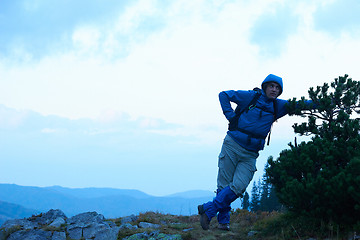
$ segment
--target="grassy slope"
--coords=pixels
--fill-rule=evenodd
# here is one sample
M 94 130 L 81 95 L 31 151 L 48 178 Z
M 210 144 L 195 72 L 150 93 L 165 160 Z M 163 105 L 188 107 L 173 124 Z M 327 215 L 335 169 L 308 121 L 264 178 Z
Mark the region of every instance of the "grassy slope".
M 225 239 L 244 240 L 267 239 L 271 240 L 280 239 L 307 239 L 311 238 L 318 239 L 349 239 L 349 235 L 353 234 L 353 232 L 337 232 L 332 228 L 325 226 L 322 230 L 315 226 L 311 226 L 309 222 L 295 221 L 291 220 L 288 215 L 282 213 L 272 212 L 274 213 L 262 212 L 254 213 L 238 209 L 231 214 L 231 231 L 223 231 L 217 229 L 217 219 L 211 220 L 210 230 L 206 231 L 202 230 L 199 223 L 199 215 L 188 216 L 166 215 L 152 212 L 148 212 L 140 214 L 138 220 L 132 224 L 136 224 L 140 222 L 147 222 L 161 224 L 160 232 L 167 234 L 180 234 L 184 240 L 210 240 Z M 122 230 L 119 234 L 119 239 L 132 235 L 139 232 L 149 231 L 149 229 L 140 229 L 134 230 Z M 117 219 L 112 219 L 120 226 L 121 218 Z

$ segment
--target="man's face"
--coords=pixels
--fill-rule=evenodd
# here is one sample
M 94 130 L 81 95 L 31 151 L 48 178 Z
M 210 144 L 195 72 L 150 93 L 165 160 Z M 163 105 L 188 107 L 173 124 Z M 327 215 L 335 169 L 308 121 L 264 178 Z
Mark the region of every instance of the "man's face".
M 269 82 L 266 87 L 266 88 L 265 92 L 267 97 L 270 99 L 275 99 L 279 96 L 281 88 L 279 84 L 274 82 Z

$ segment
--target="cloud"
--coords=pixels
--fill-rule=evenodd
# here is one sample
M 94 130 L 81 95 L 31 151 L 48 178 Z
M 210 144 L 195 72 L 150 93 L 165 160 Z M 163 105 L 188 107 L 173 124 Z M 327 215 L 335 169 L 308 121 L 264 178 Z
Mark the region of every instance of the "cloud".
M 79 49 L 80 53 L 83 49 L 87 51 L 97 51 L 98 49 L 100 34 L 97 28 L 83 28 L 74 32 L 72 36 L 72 40 L 75 48 Z
M 341 54 L 340 49 L 347 51 L 347 44 L 351 43 L 356 53 L 356 38 L 344 38 L 338 42 L 334 42 L 327 36 L 313 29 L 313 17 L 321 3 L 289 3 L 278 1 L 252 1 L 212 2 L 199 0 L 190 2 L 186 1 L 146 1 L 126 2 L 122 5 L 110 4 L 99 8 L 104 9 L 113 8 L 112 14 L 105 16 L 92 10 L 85 13 L 79 11 L 77 17 L 73 16 L 80 7 L 77 3 L 73 6 L 74 10 L 70 17 L 76 19 L 64 28 L 71 37 L 71 42 L 66 49 L 61 48 L 50 51 L 38 61 L 22 65 L 7 64 L 4 58 L 0 70 L 2 76 L 1 87 L 0 102 L 18 108 L 32 109 L 43 114 L 53 114 L 74 118 L 88 117 L 96 118 L 105 110 L 128 113 L 132 117 L 141 117 L 160 118 L 168 122 L 193 125 L 221 125 L 223 120 L 216 95 L 222 90 L 235 89 L 250 89 L 259 85 L 268 73 L 274 73 L 284 77 L 286 90 L 283 96 L 288 96 L 306 93 L 310 81 L 301 85 L 302 91 L 292 91 L 297 82 L 304 80 L 307 73 L 319 75 L 329 71 L 324 80 L 330 79 L 349 70 L 354 71 L 350 64 L 337 62 L 335 54 Z M 41 15 L 47 3 L 39 1 L 39 7 L 32 7 Z M 95 9 L 97 1 L 90 1 L 87 7 Z M 21 49 L 19 55 L 26 53 L 26 48 Z M 60 6 L 68 6 L 67 2 Z
M 202 167 L 204 159 L 216 154 L 217 149 L 214 145 L 192 144 L 197 141 L 197 136 L 165 133 L 160 131 L 176 132 L 181 126 L 166 123 L 157 119 L 139 119 L 133 120 L 121 117 L 106 123 L 88 119 L 73 120 L 56 116 L 43 116 L 35 112 L 29 112 L 18 126 L 9 126 L 0 121 L 0 152 L 2 181 L 9 182 L 16 182 L 20 184 L 40 186 L 58 184 L 65 186 L 108 186 L 124 188 L 134 188 L 155 194 L 164 194 L 187 190 L 195 186 L 201 188 L 199 184 L 204 184 L 212 188 L 213 182 L 203 179 L 198 181 L 197 173 L 198 169 L 216 169 L 216 165 Z M 11 119 L 18 111 L 0 105 L 1 109 L 6 109 L 7 111 L 1 111 L 3 119 Z M 184 174 L 188 174 L 186 181 L 181 181 L 182 185 L 177 185 L 178 179 L 182 178 Z
M 269 72 L 284 77 L 285 88 L 284 97 L 303 96 L 311 85 L 327 81 L 344 72 L 356 74 L 353 62 L 339 62 L 336 55 L 344 55 L 357 51 L 356 38 L 344 38 L 338 42 L 334 42 L 326 35 L 313 29 L 312 21 L 317 5 L 313 3 L 301 3 L 293 5 L 276 1 L 235 1 L 231 2 L 185 1 L 164 2 L 160 1 L 137 1 L 122 6 L 115 15 L 111 15 L 103 21 L 98 22 L 96 17 L 92 22 L 87 17 L 91 12 L 77 18 L 89 21 L 77 20 L 78 24 L 68 28 L 72 37 L 71 47 L 56 53 L 50 52 L 39 61 L 23 65 L 0 63 L 0 72 L 3 79 L 0 83 L 1 87 L 0 102 L 16 108 L 32 109 L 45 115 L 53 114 L 74 119 L 84 117 L 99 118 L 104 111 L 128 113 L 131 118 L 138 118 L 142 116 L 188 126 L 192 128 L 199 126 L 222 126 L 227 122 L 223 119 L 217 97 L 219 91 L 231 89 L 251 89 L 259 84 Z M 270 36 L 273 31 L 278 32 L 276 36 Z M 263 55 L 265 50 L 272 53 Z M 346 46 L 354 46 L 351 50 Z
M 266 56 L 277 57 L 285 50 L 283 46 L 284 46 L 287 41 L 289 36 L 297 32 L 299 24 L 299 16 L 296 15 L 294 11 L 291 11 L 294 7 L 293 3 L 282 4 L 280 3 L 275 3 L 268 6 L 268 7 L 256 21 L 251 31 L 251 36 L 250 41 L 258 45 L 259 45 L 261 54 Z
M 2 105 L 0 105 L 0 129 L 13 129 L 17 128 L 22 125 L 23 122 L 26 118 L 28 114 L 26 111 L 17 111 L 13 109 L 8 108 Z
M 66 49 L 71 42 L 72 32 L 80 25 L 84 25 L 95 24 L 100 26 L 108 24 L 113 18 L 124 10 L 133 1 L 118 1 L 112 0 L 105 3 L 98 0 L 81 1 L 57 0 L 52 1 L 36 0 L 26 1 L 20 0 L 15 1 L 2 1 L 0 4 L 0 27 L 3 32 L 0 41 L 0 56 L 4 57 L 12 56 L 17 60 L 23 60 L 20 54 L 15 54 L 20 50 L 30 55 L 32 59 L 39 59 L 51 53 L 56 52 L 59 48 Z
M 49 134 L 66 133 L 67 131 L 68 130 L 61 129 L 45 128 L 44 128 L 39 132 Z
M 314 16 L 314 25 L 316 29 L 327 32 L 333 37 L 338 38 L 342 33 L 346 32 L 352 34 L 359 34 L 359 30 L 360 19 L 358 16 L 360 9 L 360 2 L 355 0 L 335 0 L 328 3 L 318 7 L 315 15 Z
M 106 23 L 89 21 L 79 23 L 74 30 L 72 34 L 72 45 L 67 46 L 73 51 L 85 57 L 91 56 L 103 57 L 103 58 L 112 60 L 122 58 L 126 58 L 131 51 L 133 47 L 149 38 L 152 34 L 162 30 L 166 24 L 165 16 L 167 4 L 162 4 L 162 1 L 148 1 L 140 0 L 138 1 L 133 1 L 129 4 L 123 6 L 116 16 L 114 15 L 108 16 Z

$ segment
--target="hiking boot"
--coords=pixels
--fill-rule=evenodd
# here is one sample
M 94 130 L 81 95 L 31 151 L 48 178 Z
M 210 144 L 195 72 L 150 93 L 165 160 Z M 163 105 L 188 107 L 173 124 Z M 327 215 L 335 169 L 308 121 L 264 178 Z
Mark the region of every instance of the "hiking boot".
M 218 193 L 217 195 L 213 200 L 198 206 L 198 211 L 200 215 L 200 223 L 202 227 L 204 230 L 208 230 L 211 219 L 216 216 L 219 211 L 227 210 L 225 212 L 229 213 L 230 208 L 230 204 L 238 198 L 238 196 L 231 190 L 229 186 L 227 186 L 219 192 Z M 228 214 L 225 214 L 224 215 L 224 216 L 220 218 L 220 222 L 224 222 L 221 220 L 226 220 Z
M 229 224 L 219 224 L 218 227 L 218 229 L 226 231 L 230 231 L 230 227 Z
M 207 230 L 209 229 L 210 221 L 204 210 L 203 205 L 198 205 L 198 212 L 200 216 L 200 224 L 203 229 L 203 230 Z

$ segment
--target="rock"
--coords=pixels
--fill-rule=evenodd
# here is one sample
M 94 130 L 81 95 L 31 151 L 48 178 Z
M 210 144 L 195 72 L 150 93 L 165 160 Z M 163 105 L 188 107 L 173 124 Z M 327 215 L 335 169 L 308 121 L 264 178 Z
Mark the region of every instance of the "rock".
M 141 240 L 148 239 L 149 237 L 148 233 L 144 232 L 142 233 L 138 233 L 125 238 L 123 239 L 126 240 Z
M 93 223 L 99 223 L 104 221 L 105 220 L 104 216 L 95 212 L 85 212 L 87 213 L 82 213 L 72 217 L 66 221 L 69 223 L 67 224 L 73 225 L 76 227 L 87 227 Z
M 39 217 L 35 217 L 35 222 L 36 222 L 43 225 L 47 225 L 51 223 L 58 218 L 66 219 L 67 218 L 63 212 L 61 210 L 57 209 L 57 210 L 52 209 L 50 210 L 44 214 L 43 214 Z
M 29 221 L 30 220 L 24 219 L 10 219 L 12 220 L 8 220 L 0 227 L 7 229 L 13 228 L 14 227 L 19 226 L 22 228 L 20 229 L 29 230 L 34 229 L 38 227 L 39 226 L 38 223 Z
M 160 225 L 156 224 L 154 224 L 146 222 L 140 222 L 139 225 L 140 228 L 160 228 Z
M 249 234 L 248 235 L 249 237 L 254 236 L 259 232 L 255 231 L 251 231 L 247 233 Z
M 137 221 L 138 217 L 134 215 L 130 215 L 130 216 L 125 217 L 121 219 L 121 224 L 130 223 L 128 222 L 133 222 Z
M 86 239 L 90 238 L 94 238 L 97 233 L 101 231 L 110 229 L 110 226 L 106 223 L 95 223 L 83 229 L 83 237 Z
M 131 225 L 130 223 L 125 223 L 126 224 L 123 224 L 120 226 L 120 230 L 125 230 L 126 229 L 131 230 L 135 230 L 139 228 L 135 225 Z
M 67 229 L 70 239 L 78 239 L 85 238 L 83 239 L 112 240 L 112 239 L 116 240 L 120 229 L 120 227 L 118 227 L 112 222 L 105 221 L 104 216 L 95 212 L 86 212 L 88 213 L 83 213 L 75 216 L 67 220 L 68 225 Z
M 95 236 L 94 240 L 117 240 L 120 229 L 119 227 L 114 227 L 112 228 L 103 230 L 96 233 Z
M 181 231 L 186 232 L 193 230 L 195 228 L 187 228 L 189 229 L 184 229 Z
M 42 225 L 47 225 L 53 222 L 57 219 L 57 221 L 61 221 L 60 218 L 62 219 L 62 224 L 65 223 L 66 216 L 65 215 L 61 210 L 50 210 L 46 213 L 38 216 L 34 216 L 26 219 L 14 219 L 6 221 L 1 227 L 5 229 L 9 229 L 18 226 L 23 230 L 31 230 L 42 227 L 40 226 Z
M 61 217 L 59 217 L 55 219 L 49 226 L 55 227 L 57 228 L 66 223 L 65 219 Z
M 68 219 L 67 222 L 68 223 L 67 230 L 68 233 L 70 238 L 75 239 L 79 239 L 82 237 L 83 233 L 83 228 L 86 228 L 91 226 L 96 223 L 100 223 L 100 222 L 104 221 L 104 216 L 95 212 L 87 212 L 85 213 L 79 214 Z
M 68 227 L 67 231 L 69 235 L 69 238 L 77 240 L 75 239 L 81 239 L 82 237 L 82 228 L 78 227 L 74 227 L 76 228 L 74 228 L 69 229 Z
M 51 240 L 66 240 L 66 233 L 64 232 L 55 232 L 57 231 L 53 232 L 53 234 Z
M 155 239 L 168 240 L 182 240 L 182 239 L 181 235 L 177 234 L 173 235 L 169 235 L 162 233 L 161 233 L 158 231 L 153 231 L 155 232 L 147 233 L 148 232 L 138 233 L 125 238 L 123 239 L 130 240 L 137 240 L 152 239 L 157 240 Z
M 122 224 L 119 228 L 114 222 L 105 220 L 104 216 L 95 212 L 88 212 L 76 215 L 68 219 L 63 212 L 59 210 L 51 210 L 46 213 L 35 216 L 25 219 L 9 220 L 3 224 L 2 229 L 0 229 L 0 240 L 19 240 L 64 240 L 69 239 L 78 240 L 82 239 L 89 240 L 117 240 L 120 229 L 133 230 L 138 229 L 138 226 L 130 224 L 130 222 L 135 222 L 138 218 L 133 215 L 122 219 Z M 181 239 L 181 235 L 169 235 L 162 233 L 158 230 L 149 233 L 145 231 L 148 229 L 156 229 L 161 227 L 162 225 L 145 222 L 140 222 L 139 227 L 146 228 L 144 233 L 135 234 L 124 239 L 149 239 L 177 240 Z M 62 227 L 62 225 L 66 226 L 66 230 Z
M 112 228 L 112 227 L 116 227 L 117 226 L 114 222 L 110 221 L 106 221 L 107 224 Z
M 21 230 L 13 233 L 6 239 L 9 240 L 47 240 L 51 239 L 52 234 L 50 231 L 46 231 L 39 229 L 33 229 L 33 230 L 26 231 L 28 230 Z

